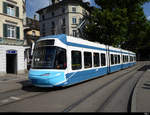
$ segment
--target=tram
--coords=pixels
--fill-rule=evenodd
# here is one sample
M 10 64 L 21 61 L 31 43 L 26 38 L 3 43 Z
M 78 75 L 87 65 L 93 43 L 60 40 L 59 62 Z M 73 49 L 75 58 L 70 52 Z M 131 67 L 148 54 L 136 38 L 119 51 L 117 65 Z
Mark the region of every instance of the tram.
M 136 54 L 133 52 L 110 46 L 98 43 L 88 41 L 83 39 L 65 35 L 66 34 L 59 34 L 61 35 L 57 35 L 42 37 L 37 41 L 34 48 L 32 61 L 31 68 L 30 68 L 28 76 L 29 80 L 31 80 L 32 84 L 38 87 L 63 87 L 71 85 L 85 81 L 91 79 L 98 77 L 100 77 L 106 74 L 118 71 L 122 69 L 127 68 L 136 64 Z

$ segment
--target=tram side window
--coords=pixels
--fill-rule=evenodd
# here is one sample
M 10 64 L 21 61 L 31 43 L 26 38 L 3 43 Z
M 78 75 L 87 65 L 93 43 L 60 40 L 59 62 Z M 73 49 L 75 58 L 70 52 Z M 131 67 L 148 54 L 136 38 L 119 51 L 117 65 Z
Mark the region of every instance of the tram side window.
M 93 58 L 94 56 L 94 67 L 96 67 L 100 66 L 100 62 L 99 53 L 94 53 Z
M 130 62 L 133 62 L 133 58 L 134 57 L 130 56 Z
M 79 51 L 73 51 L 71 52 L 72 58 L 72 70 L 77 70 L 82 68 L 82 61 L 81 52 Z
M 115 64 L 114 63 L 114 56 L 115 55 L 111 54 L 111 65 Z
M 119 63 L 118 62 L 117 55 L 113 55 L 115 56 L 115 64 Z
M 120 55 L 118 55 L 118 64 L 120 64 Z
M 130 56 L 127 56 L 127 62 L 129 62 L 129 61 L 128 57 Z
M 102 53 L 101 56 L 101 66 L 105 66 L 106 64 L 106 59 L 105 54 Z
M 125 64 L 126 60 L 125 59 L 125 55 L 123 55 L 123 61 Z
M 130 56 L 130 62 L 132 62 L 132 56 Z
M 126 56 L 124 56 L 124 62 L 126 62 Z
M 87 68 L 91 68 L 92 66 L 92 53 L 90 52 L 84 52 L 84 67 Z
M 58 69 L 66 69 L 67 67 L 67 61 L 66 54 L 66 50 L 62 48 L 57 48 L 56 55 L 55 64 L 55 68 Z

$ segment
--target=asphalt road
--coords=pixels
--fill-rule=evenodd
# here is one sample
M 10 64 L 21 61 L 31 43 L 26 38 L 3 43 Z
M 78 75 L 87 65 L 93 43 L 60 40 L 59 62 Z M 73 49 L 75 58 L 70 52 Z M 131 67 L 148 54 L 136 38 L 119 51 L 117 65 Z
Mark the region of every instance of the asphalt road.
M 17 90 L 10 92 L 3 93 L 3 95 L 0 95 L 0 112 L 130 112 L 131 106 L 132 95 L 134 88 L 136 84 L 143 75 L 146 69 L 142 69 L 142 68 L 149 63 L 143 62 L 139 63 L 138 62 L 135 66 L 107 75 L 103 76 L 99 78 L 95 79 L 85 82 L 72 86 L 64 88 L 40 88 L 32 86 L 27 86 Z

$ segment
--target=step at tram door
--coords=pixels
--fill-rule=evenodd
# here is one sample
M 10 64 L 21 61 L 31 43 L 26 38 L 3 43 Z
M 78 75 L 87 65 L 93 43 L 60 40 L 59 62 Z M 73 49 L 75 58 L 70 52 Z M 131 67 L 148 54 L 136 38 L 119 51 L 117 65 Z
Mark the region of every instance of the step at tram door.
M 8 50 L 6 53 L 6 73 L 9 74 L 17 74 L 17 51 L 12 50 Z

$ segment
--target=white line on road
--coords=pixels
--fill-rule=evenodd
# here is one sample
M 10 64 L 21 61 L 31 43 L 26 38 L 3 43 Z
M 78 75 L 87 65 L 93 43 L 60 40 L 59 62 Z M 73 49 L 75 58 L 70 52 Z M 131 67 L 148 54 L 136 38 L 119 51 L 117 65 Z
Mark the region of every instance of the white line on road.
M 5 99 L 0 102 L 2 103 L 8 103 L 9 101 L 9 99 Z
M 16 97 L 10 97 L 10 99 L 16 100 L 20 100 L 20 98 Z
M 23 78 L 18 78 L 5 81 L 0 81 L 1 82 L 8 82 L 17 80 L 21 80 L 26 78 L 28 77 L 21 77 Z

